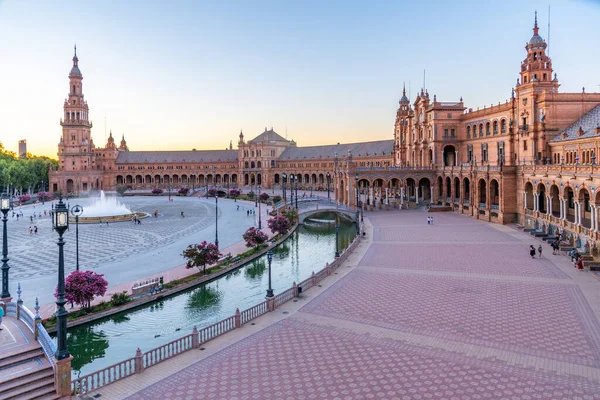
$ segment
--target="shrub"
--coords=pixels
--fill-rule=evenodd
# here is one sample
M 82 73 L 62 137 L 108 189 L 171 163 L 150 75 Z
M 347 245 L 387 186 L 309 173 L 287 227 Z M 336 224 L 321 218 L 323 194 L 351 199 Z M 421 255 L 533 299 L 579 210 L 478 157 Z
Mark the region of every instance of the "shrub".
M 288 209 L 290 210 L 286 210 L 282 211 L 282 215 L 288 219 L 291 225 L 292 224 L 296 223 L 296 222 L 298 218 L 298 211 L 295 209 Z
M 208 196 L 211 197 L 215 197 L 217 194 L 217 190 L 213 188 L 208 190 Z
M 183 196 L 187 196 L 187 193 L 188 195 L 190 189 L 186 187 L 182 187 L 178 189 L 178 194 Z
M 235 199 L 241 195 L 241 191 L 239 189 L 235 188 L 229 191 L 229 196 L 233 197 Z
M 128 291 L 123 291 L 119 293 L 114 293 L 111 297 L 111 301 L 112 305 L 117 306 L 122 305 L 127 303 L 131 300 L 130 295 L 126 292 Z
M 256 247 L 263 244 L 268 240 L 268 236 L 264 233 L 255 227 L 251 227 L 243 234 L 243 238 L 245 242 L 247 247 Z
M 282 197 L 280 196 L 274 196 L 273 198 L 273 202 L 274 204 L 279 203 L 282 199 Z
M 119 195 L 124 196 L 125 192 L 131 188 L 132 187 L 124 186 L 117 186 L 116 191 Z
M 38 192 L 37 195 L 38 200 L 43 201 L 47 201 L 52 199 L 53 197 L 51 193 L 47 192 Z
M 159 195 L 163 193 L 163 189 L 157 187 L 152 189 L 152 194 L 157 195 Z
M 28 194 L 23 194 L 18 197 L 20 203 L 24 203 L 29 201 L 31 200 L 31 196 Z
M 247 193 L 247 198 L 250 199 L 254 199 L 255 195 L 256 194 L 252 191 L 251 191 Z
M 259 197 L 259 198 L 261 202 L 266 202 L 270 197 L 267 193 L 261 193 Z

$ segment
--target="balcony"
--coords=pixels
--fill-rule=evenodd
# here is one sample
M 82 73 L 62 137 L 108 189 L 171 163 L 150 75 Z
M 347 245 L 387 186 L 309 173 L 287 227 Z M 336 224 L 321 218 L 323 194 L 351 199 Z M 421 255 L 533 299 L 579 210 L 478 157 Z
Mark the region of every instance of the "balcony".
M 525 125 L 520 125 L 519 127 L 519 131 L 522 132 L 528 132 L 529 130 L 529 125 L 527 124 L 523 124 Z

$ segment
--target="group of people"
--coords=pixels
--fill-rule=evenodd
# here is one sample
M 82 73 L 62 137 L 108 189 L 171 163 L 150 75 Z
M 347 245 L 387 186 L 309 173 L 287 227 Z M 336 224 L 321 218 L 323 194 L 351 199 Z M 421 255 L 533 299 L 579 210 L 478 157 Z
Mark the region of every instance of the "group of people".
M 31 237 L 35 232 L 36 236 L 38 232 L 38 228 L 37 225 L 33 226 L 33 229 L 32 226 L 29 226 L 29 233 Z
M 576 249 L 572 249 L 570 252 L 571 261 L 573 264 L 578 270 L 583 271 L 584 269 L 583 257 L 578 253 Z
M 434 224 L 433 217 L 434 216 L 429 216 L 428 215 L 427 220 L 428 225 L 432 225 Z
M 247 216 L 254 215 L 256 214 L 256 210 L 254 209 L 248 209 L 246 210 Z M 237 209 L 235 210 L 239 211 L 240 209 L 240 205 L 237 205 Z M 242 210 L 244 210 L 244 208 L 242 205 Z
M 534 245 L 530 245 L 529 251 L 530 253 L 531 258 L 534 259 L 536 254 L 536 250 Z M 541 258 L 542 256 L 542 250 L 543 250 L 541 245 L 539 245 L 537 250 L 538 254 L 538 257 Z

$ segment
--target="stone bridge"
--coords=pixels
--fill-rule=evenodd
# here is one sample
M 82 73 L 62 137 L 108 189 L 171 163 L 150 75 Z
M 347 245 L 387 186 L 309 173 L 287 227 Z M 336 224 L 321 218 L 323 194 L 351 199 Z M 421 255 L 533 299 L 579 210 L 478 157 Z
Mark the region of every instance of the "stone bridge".
M 356 218 L 356 212 L 348 208 L 336 207 L 334 203 L 333 205 L 327 206 L 319 206 L 318 208 L 310 209 L 300 209 L 298 218 L 299 224 L 304 224 L 305 219 L 309 218 L 314 215 L 325 212 L 333 212 L 338 214 L 345 218 L 355 222 Z

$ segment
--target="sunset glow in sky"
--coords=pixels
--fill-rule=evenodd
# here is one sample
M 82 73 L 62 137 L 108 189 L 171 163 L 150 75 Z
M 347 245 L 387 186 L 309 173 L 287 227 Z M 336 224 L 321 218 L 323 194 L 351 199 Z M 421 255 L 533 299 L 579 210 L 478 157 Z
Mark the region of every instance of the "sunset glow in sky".
M 55 157 L 61 130 L 59 122 L 68 88 L 68 74 L 72 66 L 73 44 L 77 43 L 79 66 L 84 77 L 83 88 L 94 126 L 91 133 L 97 146 L 104 146 L 110 129 L 118 140 L 124 132 L 130 150 L 226 149 L 232 139 L 235 148 L 240 128 L 249 140 L 270 126 L 302 146 L 392 138 L 396 110 L 404 82 L 414 95 L 423 85 L 423 68 L 426 72 L 426 88 L 441 101 L 456 101 L 462 96 L 467 107 L 477 108 L 507 100 L 517 78 L 537 8 L 541 36 L 548 41 L 548 4 L 551 8 L 550 55 L 563 92 L 600 91 L 598 39 L 600 35 L 600 1 L 585 0 L 535 1 L 481 1 L 477 0 L 412 2 L 406 1 L 160 1 L 0 1 L 0 141 L 10 150 L 16 151 L 19 139 L 27 139 L 29 153 Z

